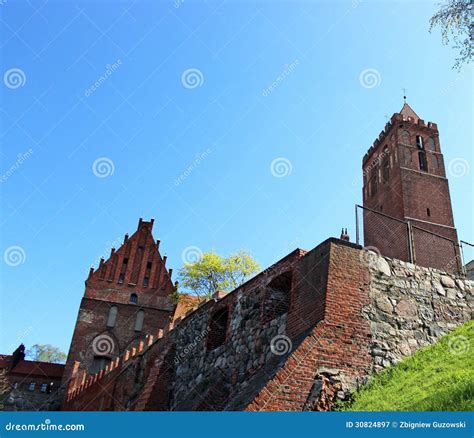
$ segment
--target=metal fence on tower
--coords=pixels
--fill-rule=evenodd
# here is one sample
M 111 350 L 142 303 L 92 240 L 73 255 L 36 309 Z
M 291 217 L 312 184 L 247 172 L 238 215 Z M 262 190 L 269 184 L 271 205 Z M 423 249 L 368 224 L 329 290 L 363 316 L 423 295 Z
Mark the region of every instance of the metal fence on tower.
M 464 241 L 459 242 L 424 228 L 419 223 L 415 224 L 411 221 L 399 219 L 360 205 L 355 205 L 356 221 L 356 243 L 387 257 L 397 259 L 426 267 L 431 267 L 442 271 L 466 274 L 463 260 L 463 254 L 474 249 L 474 245 Z

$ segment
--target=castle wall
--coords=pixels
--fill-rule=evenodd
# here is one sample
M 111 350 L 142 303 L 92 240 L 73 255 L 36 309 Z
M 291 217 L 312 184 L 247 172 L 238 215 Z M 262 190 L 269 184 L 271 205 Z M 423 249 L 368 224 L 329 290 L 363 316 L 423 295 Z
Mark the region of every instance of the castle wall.
M 149 410 L 212 410 L 291 411 L 331 409 L 337 400 L 344 400 L 353 389 L 366 382 L 371 373 L 393 364 L 469 319 L 473 309 L 473 283 L 438 271 L 380 257 L 353 244 L 335 239 L 329 239 L 310 252 L 295 251 L 238 289 L 217 301 L 209 301 L 183 319 L 175 322 L 175 326 L 157 340 L 151 338 L 113 363 L 107 371 L 93 377 L 79 376 L 79 389 L 69 396 L 63 409 L 78 410 L 110 409 Z M 228 314 L 221 345 L 215 347 L 216 326 L 211 322 L 226 309 Z M 281 291 L 289 292 L 289 302 Z

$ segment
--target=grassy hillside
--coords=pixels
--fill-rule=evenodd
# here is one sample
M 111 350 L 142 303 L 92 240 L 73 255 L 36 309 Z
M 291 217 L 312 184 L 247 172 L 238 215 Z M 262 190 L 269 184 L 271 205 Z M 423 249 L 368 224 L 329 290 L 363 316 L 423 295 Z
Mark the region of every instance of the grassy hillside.
M 370 385 L 354 394 L 354 401 L 342 409 L 349 411 L 474 411 L 474 321 L 470 321 L 449 334 L 443 337 L 434 345 L 421 349 L 412 356 L 374 377 Z

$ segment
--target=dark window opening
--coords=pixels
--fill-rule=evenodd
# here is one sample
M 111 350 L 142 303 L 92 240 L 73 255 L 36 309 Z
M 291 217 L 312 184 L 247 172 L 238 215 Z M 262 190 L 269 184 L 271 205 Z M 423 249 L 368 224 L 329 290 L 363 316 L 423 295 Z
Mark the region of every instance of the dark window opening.
M 119 283 L 123 283 L 125 279 L 125 273 L 120 273 L 118 281 Z
M 207 348 L 209 352 L 224 344 L 226 337 L 227 327 L 229 312 L 227 308 L 216 311 L 212 316 L 209 326 L 209 332 L 207 340 Z
M 123 261 L 123 265 L 127 265 L 128 263 L 128 258 L 124 258 Z
M 383 205 L 380 205 L 380 210 L 382 213 L 383 209 Z
M 130 295 L 130 300 L 128 301 L 132 304 L 137 304 L 138 302 L 138 298 L 137 294 L 134 293 Z
M 275 278 L 266 286 L 263 307 L 263 324 L 281 316 L 289 311 L 290 303 L 290 298 L 292 282 L 292 272 L 288 271 L 279 275 L 279 276 Z
M 431 215 L 430 208 L 427 208 L 427 216 L 430 217 Z
M 34 391 L 35 390 L 35 386 L 36 386 L 35 382 L 31 382 L 28 387 L 29 392 L 30 391 Z
M 46 383 L 42 383 L 40 388 L 40 392 L 45 393 L 47 392 L 48 388 L 48 384 Z
M 151 269 L 152 267 L 152 262 L 148 262 L 147 265 L 147 269 Z
M 143 281 L 143 285 L 144 287 L 148 287 L 149 283 L 149 277 L 144 277 Z
M 418 154 L 419 156 L 419 166 L 421 171 L 427 171 L 428 169 L 427 162 L 426 153 L 424 150 L 420 150 Z
M 108 357 L 102 356 L 94 356 L 92 363 L 89 369 L 89 373 L 91 374 L 95 374 L 106 368 L 106 367 L 111 361 Z

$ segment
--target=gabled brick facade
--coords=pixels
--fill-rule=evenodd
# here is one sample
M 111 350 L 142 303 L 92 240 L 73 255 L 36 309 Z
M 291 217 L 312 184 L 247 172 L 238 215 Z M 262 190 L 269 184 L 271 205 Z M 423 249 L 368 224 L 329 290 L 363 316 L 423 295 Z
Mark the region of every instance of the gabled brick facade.
M 155 241 L 152 235 L 153 221 L 144 221 L 140 219 L 137 230 L 131 237 L 125 236 L 122 246 L 116 251 L 113 247 L 108 261 L 101 260 L 97 271 L 91 269 L 79 311 L 64 374 L 63 383 L 67 386 L 75 365 L 84 370 L 94 372 L 105 365 L 112 358 L 123 353 L 127 349 L 137 345 L 140 339 L 144 338 L 146 334 L 155 333 L 168 326 L 176 306 L 170 298 L 175 289 L 171 279 L 172 270 L 166 269 L 166 257 L 161 256 L 159 250 L 159 241 Z M 143 315 L 143 322 L 138 321 Z

